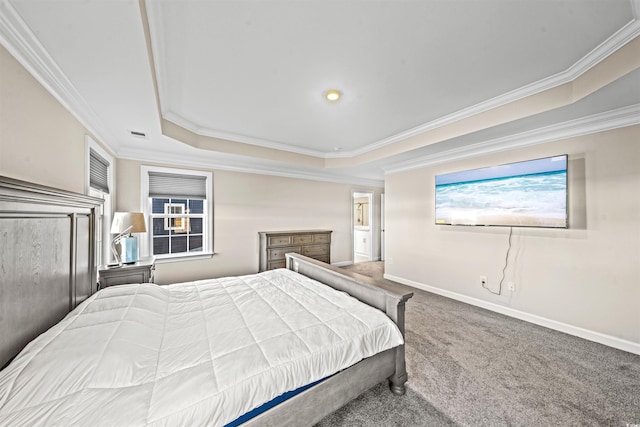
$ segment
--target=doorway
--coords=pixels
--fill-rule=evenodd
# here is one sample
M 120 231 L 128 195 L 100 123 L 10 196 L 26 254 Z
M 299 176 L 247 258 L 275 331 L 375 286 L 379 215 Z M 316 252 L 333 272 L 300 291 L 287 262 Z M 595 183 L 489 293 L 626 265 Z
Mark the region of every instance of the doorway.
M 353 191 L 352 196 L 353 242 L 353 262 L 355 263 L 373 260 L 373 202 L 373 192 Z
M 381 204 L 380 207 L 380 219 L 381 217 L 380 224 L 380 260 L 383 261 L 385 260 L 384 248 L 385 242 L 385 216 L 384 218 L 385 204 L 384 193 L 382 193 L 380 197 Z

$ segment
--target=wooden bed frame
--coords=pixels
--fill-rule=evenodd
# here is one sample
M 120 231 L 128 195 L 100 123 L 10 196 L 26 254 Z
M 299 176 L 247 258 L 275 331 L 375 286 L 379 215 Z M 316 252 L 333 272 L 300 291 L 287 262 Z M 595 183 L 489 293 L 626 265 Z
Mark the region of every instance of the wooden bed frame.
M 404 344 L 363 360 L 276 406 L 277 411 L 267 411 L 243 424 L 243 426 L 297 426 L 312 425 L 374 386 L 388 379 L 392 393 L 399 395 L 404 395 L 407 378 Z M 287 268 L 328 285 L 338 290 L 346 292 L 361 301 L 385 312 L 398 326 L 404 337 L 405 302 L 414 295 L 401 285 L 396 286 L 355 273 L 346 271 L 322 262 L 294 253 L 286 254 Z
M 0 176 L 0 337 L 0 366 L 5 366 L 27 343 L 62 319 L 68 312 L 96 291 L 95 232 L 95 219 L 102 200 Z M 375 385 L 388 379 L 393 393 L 401 395 L 405 392 L 406 373 L 404 347 L 403 345 L 365 359 L 242 424 L 248 426 L 268 425 L 291 426 L 312 425 Z M 361 301 L 386 312 L 404 335 L 404 304 L 413 294 L 401 286 L 397 287 L 296 254 L 287 254 L 287 268 L 350 294 Z
M 96 291 L 97 274 L 95 259 L 95 223 L 97 211 L 103 201 L 99 199 L 0 176 L 0 338 L 0 367 L 4 367 L 26 344 L 58 322 L 71 310 Z

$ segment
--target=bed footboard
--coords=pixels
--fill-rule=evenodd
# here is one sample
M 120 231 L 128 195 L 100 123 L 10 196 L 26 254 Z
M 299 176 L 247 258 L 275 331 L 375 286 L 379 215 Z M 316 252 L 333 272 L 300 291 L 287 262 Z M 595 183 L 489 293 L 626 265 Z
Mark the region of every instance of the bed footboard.
M 294 253 L 286 253 L 287 268 L 339 290 L 347 293 L 361 301 L 386 313 L 397 325 L 404 337 L 405 330 L 405 302 L 414 295 L 403 285 L 395 285 L 380 281 L 355 273 L 343 270 L 337 267 Z M 405 392 L 405 384 L 408 378 L 406 369 L 404 344 L 395 348 L 395 371 L 389 378 L 391 391 L 395 394 L 402 396 Z

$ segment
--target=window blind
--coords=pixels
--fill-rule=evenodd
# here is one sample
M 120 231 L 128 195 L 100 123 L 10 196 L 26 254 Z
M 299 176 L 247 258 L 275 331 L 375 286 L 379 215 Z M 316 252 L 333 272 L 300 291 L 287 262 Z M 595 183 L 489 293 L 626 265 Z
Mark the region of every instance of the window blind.
M 105 193 L 109 194 L 110 191 L 109 186 L 109 178 L 108 176 L 110 163 L 92 149 L 90 149 L 89 174 L 89 183 L 90 187 L 104 192 Z
M 156 198 L 177 198 L 206 199 L 206 176 L 177 174 L 156 172 L 149 171 L 149 197 Z

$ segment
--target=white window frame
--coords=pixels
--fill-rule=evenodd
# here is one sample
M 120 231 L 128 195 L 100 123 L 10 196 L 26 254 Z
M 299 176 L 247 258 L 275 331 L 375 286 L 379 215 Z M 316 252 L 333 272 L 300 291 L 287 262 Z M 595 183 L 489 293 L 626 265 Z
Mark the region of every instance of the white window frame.
M 96 261 L 98 265 L 105 265 L 110 263 L 112 259 L 111 246 L 111 236 L 110 232 L 113 209 L 112 208 L 115 193 L 114 176 L 114 157 L 109 153 L 90 136 L 85 134 L 85 170 L 85 194 L 95 197 L 103 199 L 103 203 L 98 210 L 98 215 L 96 227 L 97 232 L 101 230 L 100 236 L 96 236 L 96 243 L 100 245 L 99 251 L 96 251 Z M 108 170 L 108 185 L 110 192 L 109 194 L 103 192 L 95 189 L 90 186 L 90 151 L 92 150 L 98 154 L 109 163 Z
M 180 226 L 173 226 L 169 223 L 171 218 L 165 216 L 164 226 L 164 230 L 170 231 L 182 232 L 186 232 L 187 227 L 189 223 L 189 217 L 185 218 L 182 215 L 188 214 L 188 210 L 184 204 L 172 203 L 164 203 L 164 215 L 181 215 L 181 219 L 184 218 L 184 221 Z M 180 208 L 179 211 L 174 211 L 174 208 Z
M 211 172 L 194 170 L 142 165 L 140 171 L 140 182 L 141 210 L 145 215 L 148 232 L 139 236 L 139 244 L 140 256 L 151 256 L 152 252 L 152 240 L 153 236 L 152 229 L 153 225 L 152 218 L 152 209 L 151 198 L 148 197 L 149 191 L 149 172 L 203 176 L 206 178 L 206 200 L 204 204 L 205 212 L 203 222 L 203 248 L 202 252 L 193 253 L 187 252 L 183 253 L 171 254 L 155 255 L 157 262 L 161 263 L 164 262 L 181 261 L 208 258 L 213 257 L 213 199 L 212 195 L 213 177 Z M 182 218 L 185 216 L 177 214 L 174 216 Z M 189 199 L 186 195 L 184 198 Z

